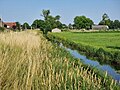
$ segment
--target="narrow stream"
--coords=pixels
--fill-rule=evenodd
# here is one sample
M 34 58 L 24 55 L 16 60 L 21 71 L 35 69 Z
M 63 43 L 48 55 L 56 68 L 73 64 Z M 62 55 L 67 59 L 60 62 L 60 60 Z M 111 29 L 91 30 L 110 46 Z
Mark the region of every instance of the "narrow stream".
M 116 70 L 109 65 L 105 65 L 107 64 L 102 65 L 97 61 L 91 60 L 89 59 L 85 56 L 80 54 L 77 50 L 73 50 L 64 46 L 63 45 L 61 42 L 60 47 L 65 48 L 65 50 L 69 51 L 72 56 L 79 59 L 85 64 L 98 68 L 100 70 L 107 71 L 108 75 L 112 76 L 113 78 L 114 79 L 118 81 L 120 81 L 120 74 L 115 71 Z

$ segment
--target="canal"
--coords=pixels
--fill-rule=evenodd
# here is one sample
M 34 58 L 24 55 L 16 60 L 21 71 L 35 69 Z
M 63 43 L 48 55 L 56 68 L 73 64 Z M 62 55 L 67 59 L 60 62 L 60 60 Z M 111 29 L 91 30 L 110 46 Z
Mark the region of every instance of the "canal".
M 70 52 L 71 55 L 76 58 L 80 59 L 83 63 L 94 67 L 98 69 L 103 71 L 107 71 L 108 75 L 112 76 L 113 79 L 117 81 L 120 81 L 120 73 L 117 73 L 115 69 L 109 65 L 105 64 L 101 64 L 97 61 L 89 59 L 85 56 L 81 54 L 76 50 L 72 50 L 69 46 L 69 48 L 64 46 L 61 42 L 59 46 L 63 48 L 69 52 Z

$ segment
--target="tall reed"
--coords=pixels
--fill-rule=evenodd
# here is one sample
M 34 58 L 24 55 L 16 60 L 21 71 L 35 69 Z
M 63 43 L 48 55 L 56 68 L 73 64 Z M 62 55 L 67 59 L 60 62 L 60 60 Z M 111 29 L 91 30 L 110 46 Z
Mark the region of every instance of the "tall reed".
M 71 59 L 67 53 L 60 49 L 54 46 L 43 37 L 40 33 L 38 35 L 37 31 L 24 31 L 26 32 L 22 32 L 16 33 L 15 32 L 9 33 L 0 33 L 0 90 L 69 90 L 101 90 L 114 90 L 119 90 L 120 88 L 113 79 L 110 83 L 105 77 L 104 81 L 101 77 L 97 77 L 97 76 L 93 71 L 89 70 L 89 67 L 85 68 L 79 60 L 76 64 L 76 60 L 71 60 Z

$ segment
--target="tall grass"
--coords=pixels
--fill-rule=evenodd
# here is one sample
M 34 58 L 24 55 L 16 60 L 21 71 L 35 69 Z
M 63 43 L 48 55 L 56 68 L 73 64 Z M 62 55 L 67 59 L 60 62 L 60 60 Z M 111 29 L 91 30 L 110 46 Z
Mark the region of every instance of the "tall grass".
M 62 50 L 55 47 L 42 36 L 43 35 L 34 31 L 30 31 L 28 32 L 24 32 L 14 33 L 16 32 L 8 33 L 0 33 L 0 90 L 68 90 L 66 89 L 73 90 L 111 90 L 119 90 L 120 88 L 113 79 L 111 81 L 107 79 L 106 80 L 107 74 L 104 76 L 106 78 L 97 77 L 97 75 L 93 71 L 88 68 L 84 68 L 84 66 L 78 61 L 76 62 L 75 60 L 71 61 L 71 59 L 67 54 L 67 53 Z

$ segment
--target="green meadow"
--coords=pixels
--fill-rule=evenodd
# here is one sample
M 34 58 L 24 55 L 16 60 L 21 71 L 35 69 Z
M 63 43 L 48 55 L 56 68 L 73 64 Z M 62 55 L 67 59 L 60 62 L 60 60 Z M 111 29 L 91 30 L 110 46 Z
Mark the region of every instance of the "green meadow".
M 103 48 L 110 51 L 120 51 L 120 33 L 116 32 L 117 33 L 107 33 L 109 32 L 103 33 L 88 33 L 74 32 L 64 32 L 60 33 L 55 33 L 54 35 L 58 36 L 58 37 L 70 40 L 78 44 L 80 43 L 81 44 L 92 46 L 98 48 Z
M 117 65 L 117 69 L 120 69 L 119 64 L 120 66 L 120 34 L 117 30 L 117 32 L 69 32 L 53 33 L 49 33 L 48 37 L 52 39 L 58 40 L 58 41 L 63 43 L 67 45 L 72 47 L 72 48 L 76 49 L 81 52 L 82 52 L 86 53 L 84 54 L 91 57 L 101 62 L 102 63 L 108 63 L 113 65 Z

